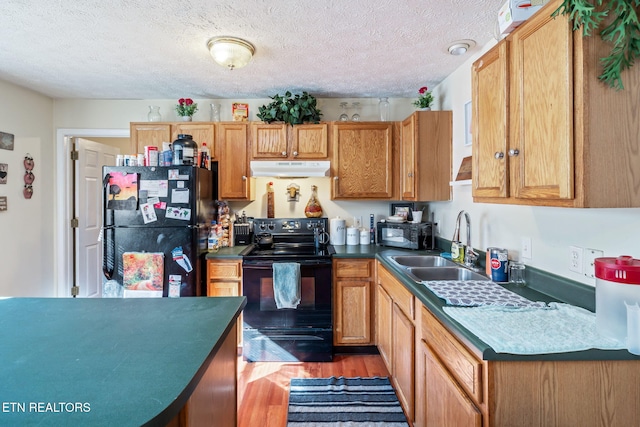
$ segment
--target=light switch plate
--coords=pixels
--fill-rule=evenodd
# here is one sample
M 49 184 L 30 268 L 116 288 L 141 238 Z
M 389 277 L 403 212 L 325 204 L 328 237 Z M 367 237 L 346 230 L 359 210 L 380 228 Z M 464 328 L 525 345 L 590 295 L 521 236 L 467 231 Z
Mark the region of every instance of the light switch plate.
M 528 259 L 532 259 L 532 257 L 531 238 L 527 237 L 523 237 L 521 240 L 521 254 L 522 258 Z

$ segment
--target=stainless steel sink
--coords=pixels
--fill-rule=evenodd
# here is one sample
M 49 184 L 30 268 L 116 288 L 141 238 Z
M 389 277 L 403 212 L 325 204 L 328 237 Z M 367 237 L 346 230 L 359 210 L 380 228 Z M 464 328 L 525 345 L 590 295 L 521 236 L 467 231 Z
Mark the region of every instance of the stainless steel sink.
M 480 274 L 464 268 L 458 267 L 411 267 L 407 269 L 408 274 L 413 277 L 417 281 L 452 280 L 464 281 L 471 280 L 491 280 Z
M 454 262 L 438 256 L 431 256 L 427 255 L 423 256 L 417 255 L 406 255 L 400 256 L 391 256 L 390 258 L 398 264 L 405 267 L 434 267 L 457 266 Z

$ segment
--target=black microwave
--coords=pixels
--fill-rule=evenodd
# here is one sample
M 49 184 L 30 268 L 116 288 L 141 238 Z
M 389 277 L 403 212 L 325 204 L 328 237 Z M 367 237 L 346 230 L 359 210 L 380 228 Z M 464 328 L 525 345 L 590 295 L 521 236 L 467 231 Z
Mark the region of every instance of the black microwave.
M 379 245 L 386 246 L 410 249 L 435 249 L 435 242 L 434 223 L 430 222 L 414 223 L 377 222 L 377 242 Z

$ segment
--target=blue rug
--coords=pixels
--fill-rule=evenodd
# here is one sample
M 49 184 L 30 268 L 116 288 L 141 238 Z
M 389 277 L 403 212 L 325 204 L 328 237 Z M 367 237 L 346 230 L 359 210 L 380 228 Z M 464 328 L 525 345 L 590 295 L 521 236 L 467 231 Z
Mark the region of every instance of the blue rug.
M 404 427 L 408 426 L 406 419 L 391 383 L 387 377 L 359 378 L 330 377 L 330 378 L 291 378 L 287 426 L 294 427 L 337 426 L 367 426 Z

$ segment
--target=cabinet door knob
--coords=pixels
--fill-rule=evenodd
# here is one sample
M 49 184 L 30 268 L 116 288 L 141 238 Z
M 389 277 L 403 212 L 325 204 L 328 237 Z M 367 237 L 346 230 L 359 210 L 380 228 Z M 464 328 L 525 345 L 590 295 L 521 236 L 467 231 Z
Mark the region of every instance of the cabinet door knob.
M 284 151 L 281 153 L 283 157 L 286 157 L 287 156 L 287 152 L 285 151 Z
M 246 181 L 247 179 L 247 177 L 243 175 L 242 178 L 243 181 Z
M 496 159 L 500 159 L 504 158 L 504 153 L 502 152 L 496 152 L 494 155 L 494 156 Z
M 519 155 L 519 150 L 517 149 L 510 149 L 509 152 L 509 156 L 514 157 Z
M 336 175 L 333 179 L 336 181 L 339 179 L 338 175 L 337 177 Z
M 408 177 L 413 177 L 413 173 L 411 172 L 409 172 L 408 175 Z
M 298 152 L 296 151 L 294 151 L 293 154 L 294 157 L 297 157 L 298 156 Z

